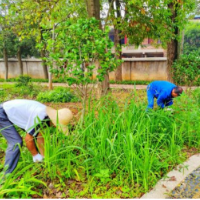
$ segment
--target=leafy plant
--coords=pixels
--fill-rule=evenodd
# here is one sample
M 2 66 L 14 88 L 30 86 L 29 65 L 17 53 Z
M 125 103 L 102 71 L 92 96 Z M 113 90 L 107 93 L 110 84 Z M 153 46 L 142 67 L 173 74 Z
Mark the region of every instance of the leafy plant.
M 29 164 L 23 167 L 24 163 L 19 163 L 19 165 L 14 171 L 12 174 L 7 174 L 5 177 L 5 171 L 2 171 L 0 174 L 0 185 L 1 183 L 0 192 L 0 198 L 28 198 L 30 195 L 37 194 L 40 196 L 41 196 L 41 194 L 35 190 L 34 186 L 36 187 L 41 184 L 45 186 L 47 185 L 42 181 L 37 179 L 37 177 L 31 177 L 32 175 L 30 172 L 30 170 L 33 166 L 33 164 Z M 23 179 L 22 177 L 23 175 Z
M 76 101 L 74 102 L 78 101 L 77 97 L 76 97 L 72 94 L 68 88 L 61 87 L 57 87 L 53 90 L 42 92 L 40 92 L 37 96 L 37 100 L 43 102 L 67 102 Z
M 26 75 L 21 75 L 15 80 L 17 80 L 16 87 L 32 87 L 32 78 L 30 76 Z

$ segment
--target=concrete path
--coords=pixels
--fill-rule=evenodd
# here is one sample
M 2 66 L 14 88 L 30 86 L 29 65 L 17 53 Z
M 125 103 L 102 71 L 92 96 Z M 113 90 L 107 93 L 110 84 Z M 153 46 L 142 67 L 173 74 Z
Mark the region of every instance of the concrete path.
M 110 88 L 115 89 L 132 89 L 141 90 L 146 89 L 147 85 L 130 85 L 126 84 L 128 85 L 124 84 L 110 84 Z M 183 90 L 191 89 L 193 90 L 197 88 L 200 88 L 200 86 L 194 86 L 190 87 L 186 86 L 182 86 Z M 53 83 L 53 86 L 64 86 L 69 87 L 66 83 Z M 42 85 L 47 86 L 50 84 L 46 82 L 34 82 L 34 84 L 38 84 Z M 17 82 L 0 82 L 0 84 L 5 84 L 3 83 L 9 84 L 13 84 Z
M 116 84 L 110 84 L 110 88 L 114 88 L 125 89 L 135 89 L 139 90 L 142 89 L 146 89 L 147 85 L 130 85 Z M 197 87 L 195 86 L 191 87 L 183 86 L 181 87 L 185 90 L 190 89 L 193 89 L 191 90 L 198 88 L 198 85 Z
M 199 186 L 200 172 L 199 168 L 200 164 L 200 154 L 199 154 L 191 156 L 186 162 L 185 162 L 177 166 L 177 169 L 172 170 L 172 171 L 167 174 L 166 178 L 161 179 L 151 191 L 145 194 L 140 198 L 142 199 L 153 199 L 176 198 L 190 198 L 194 197 L 196 198 L 200 198 L 199 190 L 196 188 Z M 181 194 L 180 189 L 173 190 L 177 187 L 175 186 L 177 186 L 184 190 Z M 195 182 L 191 180 L 191 176 L 196 176 Z
M 147 85 L 133 85 L 117 84 L 110 84 L 110 88 L 115 89 L 135 89 L 137 90 L 146 89 Z M 189 86 L 183 86 L 181 87 L 185 90 L 190 89 L 194 90 L 192 89 L 200 88 L 200 85 L 199 87 L 197 86 L 187 87 Z M 67 84 L 63 83 L 53 83 L 53 86 L 68 86 Z M 41 83 L 41 85 L 45 85 L 48 86 L 48 83 Z M 38 84 L 40 84 L 39 82 Z

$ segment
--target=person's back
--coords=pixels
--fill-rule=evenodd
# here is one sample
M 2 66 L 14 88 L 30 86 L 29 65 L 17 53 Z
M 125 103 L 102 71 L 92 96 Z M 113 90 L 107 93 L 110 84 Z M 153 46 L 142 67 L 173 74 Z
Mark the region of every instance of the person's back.
M 39 119 L 42 120 L 44 119 L 47 114 L 46 113 L 46 107 L 45 105 L 33 100 L 19 99 L 15 99 L 17 100 L 11 100 L 4 103 L 3 102 L 3 107 L 9 119 L 12 123 L 25 130 L 28 132 L 29 132 L 33 129 L 35 125 L 39 123 Z

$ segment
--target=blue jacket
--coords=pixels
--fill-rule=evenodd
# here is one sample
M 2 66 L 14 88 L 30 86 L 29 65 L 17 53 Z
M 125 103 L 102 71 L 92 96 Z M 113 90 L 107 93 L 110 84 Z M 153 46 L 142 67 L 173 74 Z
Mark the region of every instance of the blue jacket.
M 172 90 L 176 87 L 176 85 L 167 81 L 155 81 L 151 83 L 147 86 L 147 92 L 148 104 L 148 108 L 152 108 L 153 110 L 154 102 L 154 98 L 158 99 L 157 100 L 157 105 L 163 108 L 166 106 L 172 105 L 173 103 L 172 97 L 171 94 Z

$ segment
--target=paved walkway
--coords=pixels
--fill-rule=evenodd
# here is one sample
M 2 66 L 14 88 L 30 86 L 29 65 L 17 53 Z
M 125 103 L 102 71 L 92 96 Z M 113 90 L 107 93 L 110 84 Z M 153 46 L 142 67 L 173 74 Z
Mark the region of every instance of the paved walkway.
M 110 88 L 114 88 L 127 89 L 137 89 L 138 90 L 142 89 L 146 89 L 147 85 L 130 85 L 116 84 L 110 84 Z M 197 87 L 195 86 L 191 87 L 183 86 L 181 87 L 185 90 L 190 89 L 193 89 L 191 90 L 198 88 L 198 85 Z
M 135 89 L 137 90 L 146 89 L 147 85 L 130 85 L 126 84 L 128 85 L 122 84 L 110 84 L 110 88 L 115 89 Z M 191 89 L 193 90 L 197 88 L 200 88 L 200 86 L 194 86 L 190 87 L 186 86 L 182 86 L 183 90 Z M 65 87 L 69 86 L 65 83 L 53 83 L 53 86 L 67 86 Z M 50 84 L 46 82 L 34 82 L 34 84 L 39 84 L 47 86 Z M 3 83 L 9 84 L 13 84 L 17 82 L 0 82 L 0 84 L 5 84 Z
M 147 85 L 133 85 L 117 84 L 110 84 L 110 88 L 115 89 L 134 89 L 138 90 L 142 89 L 146 89 Z M 189 86 L 183 86 L 181 87 L 185 90 L 190 89 L 194 90 L 192 89 L 200 88 L 200 85 L 199 87 L 197 86 L 187 87 Z M 68 86 L 67 84 L 63 83 L 53 83 L 53 86 Z M 48 83 L 42 83 L 40 84 L 48 86 Z

